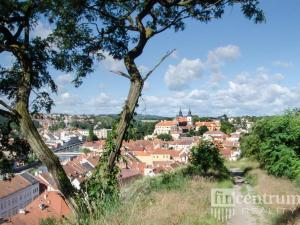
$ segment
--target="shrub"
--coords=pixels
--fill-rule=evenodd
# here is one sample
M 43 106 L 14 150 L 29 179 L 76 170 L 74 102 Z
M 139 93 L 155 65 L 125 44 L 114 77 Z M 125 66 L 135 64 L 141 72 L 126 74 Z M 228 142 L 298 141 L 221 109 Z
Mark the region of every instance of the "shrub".
M 295 179 L 300 172 L 300 161 L 299 157 L 300 153 L 300 147 L 299 143 L 300 139 L 300 115 L 298 111 L 290 111 L 283 115 L 277 116 L 267 117 L 256 122 L 250 134 L 242 137 L 241 146 L 243 156 L 250 157 L 257 159 L 261 167 L 265 169 L 270 174 L 281 177 L 286 177 L 290 179 Z
M 202 141 L 201 143 L 191 149 L 190 161 L 191 165 L 194 169 L 200 173 L 207 174 L 209 170 L 211 170 L 219 172 L 219 173 L 224 175 L 228 173 L 228 172 L 224 164 L 224 161 L 220 154 L 218 149 L 213 143 L 206 141 Z

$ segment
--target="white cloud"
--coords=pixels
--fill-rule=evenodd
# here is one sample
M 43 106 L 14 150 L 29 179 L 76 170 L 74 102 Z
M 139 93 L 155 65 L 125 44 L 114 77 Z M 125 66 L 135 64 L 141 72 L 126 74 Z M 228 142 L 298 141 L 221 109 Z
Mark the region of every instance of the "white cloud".
M 204 66 L 203 62 L 199 59 L 189 60 L 190 59 L 183 58 L 179 64 L 175 65 L 169 65 L 169 66 L 165 74 L 165 82 L 167 86 L 170 90 L 182 90 L 187 87 L 188 87 L 191 82 L 196 79 L 198 79 L 201 77 L 203 72 Z
M 202 100 L 207 100 L 209 99 L 209 95 L 207 91 L 205 90 L 201 90 L 195 89 L 191 91 L 187 96 L 188 98 Z
M 202 115 L 218 116 L 225 113 L 231 115 L 243 115 L 248 114 L 255 115 L 259 115 L 279 113 L 283 112 L 285 109 L 299 107 L 300 91 L 300 87 L 288 87 L 279 83 L 278 74 L 264 73 L 260 70 L 256 70 L 256 73 L 243 72 L 239 74 L 233 79 L 229 81 L 219 89 L 212 89 L 207 86 L 200 89 L 194 89 L 190 91 L 184 90 L 186 91 L 177 92 L 171 96 L 146 96 L 144 97 L 147 110 L 147 113 L 152 113 L 171 116 L 176 114 L 180 106 L 184 109 L 191 105 L 192 112 Z M 282 75 L 280 73 L 280 79 L 283 79 Z
M 273 61 L 272 65 L 273 63 L 273 65 L 278 67 L 289 68 L 294 66 L 295 65 L 291 62 L 287 62 L 276 60 L 278 61 Z
M 121 107 L 122 103 L 117 101 L 111 96 L 106 93 L 102 92 L 100 94 L 96 96 L 91 98 L 87 103 L 86 105 L 91 108 L 96 109 L 100 109 L 115 108 L 115 110 Z
M 234 45 L 226 45 L 228 46 L 220 47 L 219 47 L 213 50 L 209 51 L 207 58 L 207 63 L 210 68 L 214 69 L 218 69 L 227 61 L 231 61 L 235 60 L 239 58 L 241 54 L 240 52 L 240 48 L 238 46 Z
M 279 81 L 284 79 L 286 77 L 284 75 L 280 73 L 277 73 L 274 75 L 275 79 Z
M 71 92 L 66 91 L 64 92 L 62 92 L 58 97 L 55 103 L 56 103 L 57 106 L 66 107 L 74 107 L 74 106 L 82 104 L 82 102 L 79 96 L 69 93 Z
M 212 86 L 216 86 L 226 78 L 221 71 L 221 67 L 224 66 L 226 62 L 235 60 L 239 58 L 241 54 L 239 46 L 233 45 L 228 45 L 226 46 L 222 46 L 208 52 L 207 59 L 204 61 L 198 58 L 194 59 L 189 59 L 183 58 L 179 64 L 175 65 L 169 65 L 169 66 L 165 74 L 165 82 L 167 86 L 170 90 L 183 90 L 189 87 L 189 84 L 194 80 L 200 78 L 204 70 L 209 72 L 210 76 L 210 81 Z
M 103 56 L 105 57 L 101 62 L 101 63 L 107 70 L 112 71 L 124 71 L 122 72 L 126 71 L 126 69 L 124 65 L 123 61 L 114 59 L 113 57 L 106 52 L 102 52 Z
M 52 32 L 52 30 L 49 24 L 43 23 L 40 21 L 38 21 L 36 26 L 35 27 L 33 31 L 33 37 L 39 37 L 43 38 L 43 39 L 48 37 Z

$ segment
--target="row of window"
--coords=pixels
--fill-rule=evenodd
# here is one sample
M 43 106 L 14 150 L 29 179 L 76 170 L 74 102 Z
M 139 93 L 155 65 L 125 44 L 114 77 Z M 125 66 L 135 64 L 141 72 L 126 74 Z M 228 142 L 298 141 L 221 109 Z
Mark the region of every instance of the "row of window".
M 35 188 L 25 192 L 25 193 L 18 196 L 16 196 L 12 198 L 5 201 L 1 201 L 0 207 L 1 211 L 7 208 L 10 208 L 10 206 L 14 206 L 14 205 L 18 204 L 18 200 L 21 201 L 25 199 L 26 199 L 30 198 L 29 202 L 31 199 L 33 194 L 35 196 L 39 194 L 39 187 L 35 187 Z

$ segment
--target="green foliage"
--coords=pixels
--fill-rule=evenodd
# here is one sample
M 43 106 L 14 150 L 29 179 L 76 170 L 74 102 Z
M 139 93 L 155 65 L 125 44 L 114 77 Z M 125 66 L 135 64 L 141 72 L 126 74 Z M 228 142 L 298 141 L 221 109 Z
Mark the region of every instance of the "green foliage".
M 51 132 L 56 131 L 60 129 L 64 129 L 66 126 L 64 122 L 62 121 L 60 122 L 59 122 L 51 126 L 49 126 L 49 129 Z
M 44 219 L 43 219 L 40 221 L 40 225 L 57 225 L 58 223 L 58 221 L 54 218 L 50 218 L 52 217 Z
M 91 127 L 89 130 L 88 138 L 87 136 L 87 141 L 94 142 L 94 141 L 98 141 L 99 139 L 94 133 L 93 129 Z
M 85 130 L 85 129 L 89 129 L 94 126 L 93 125 L 90 121 L 89 123 L 89 121 L 83 122 L 75 120 L 73 121 L 71 121 L 70 126 L 74 128 L 77 128 Z
M 207 174 L 209 170 L 216 171 L 223 175 L 224 173 L 224 175 L 228 172 L 224 164 L 224 161 L 220 154 L 218 149 L 213 143 L 205 141 L 201 141 L 201 143 L 191 149 L 190 161 L 191 165 L 194 169 L 200 173 Z
M 91 150 L 87 148 L 82 148 L 84 149 L 79 150 L 85 154 L 87 154 L 91 152 Z
M 199 128 L 197 132 L 199 135 L 197 136 L 201 136 L 206 132 L 210 130 L 206 127 L 208 126 L 203 126 L 199 127 Z
M 92 214 L 96 217 L 101 217 L 101 215 L 119 200 L 119 190 L 117 176 L 119 169 L 116 165 L 110 172 L 108 166 L 108 159 L 111 152 L 115 150 L 115 146 L 114 139 L 116 135 L 115 131 L 112 131 L 108 136 L 105 146 L 104 151 L 101 156 L 99 163 L 93 171 L 92 175 L 82 184 L 82 189 L 85 190 L 86 198 L 84 199 L 80 199 L 81 210 L 83 214 Z M 81 221 L 85 223 L 88 223 L 88 221 Z M 90 217 L 83 217 L 86 218 L 92 218 Z
M 233 133 L 235 130 L 234 125 L 227 120 L 221 120 L 221 126 L 220 130 L 225 133 L 228 134 Z
M 4 123 L 0 125 L 0 129 L 1 133 L 0 134 L 0 175 L 2 175 L 8 173 L 8 174 L 12 173 L 13 165 L 16 160 L 18 160 L 26 162 L 30 160 L 30 156 L 32 156 L 32 152 L 28 143 L 22 137 L 17 129 L 13 129 L 16 127 L 19 128 L 17 124 L 12 121 L 8 120 Z M 14 141 L 10 141 L 12 138 Z
M 242 137 L 241 144 L 242 154 L 247 157 L 251 157 L 257 159 L 259 162 L 261 167 L 267 170 L 271 175 L 286 177 L 292 179 L 296 177 L 300 172 L 300 162 L 299 158 L 300 152 L 300 147 L 299 143 L 300 139 L 300 114 L 294 111 L 290 111 L 281 116 L 274 116 L 265 118 L 257 121 L 252 129 L 251 133 Z
M 148 135 L 152 134 L 155 128 L 155 126 L 156 122 L 147 122 L 137 121 L 133 121 L 127 131 L 127 136 L 128 140 L 139 140 L 143 139 L 146 135 Z
M 258 180 L 257 174 L 255 174 L 247 173 L 245 177 L 245 179 L 249 185 L 250 184 L 251 186 L 255 186 L 257 183 L 257 178 Z
M 171 141 L 172 140 L 172 136 L 169 134 L 159 134 L 161 135 L 157 135 L 157 138 L 162 140 L 165 141 Z

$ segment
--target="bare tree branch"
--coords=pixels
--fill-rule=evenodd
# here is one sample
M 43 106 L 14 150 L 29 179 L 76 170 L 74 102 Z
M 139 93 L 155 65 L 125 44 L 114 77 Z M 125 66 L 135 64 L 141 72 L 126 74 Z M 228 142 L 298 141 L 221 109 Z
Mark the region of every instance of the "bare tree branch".
M 124 77 L 130 80 L 131 80 L 131 77 L 127 74 L 121 71 L 112 71 L 111 69 L 110 73 L 111 72 Z
M 143 79 L 143 81 L 146 81 L 150 75 L 154 72 L 154 70 L 158 68 L 162 62 L 174 52 L 177 50 L 175 49 L 172 50 L 167 52 L 155 66 L 147 73 Z

